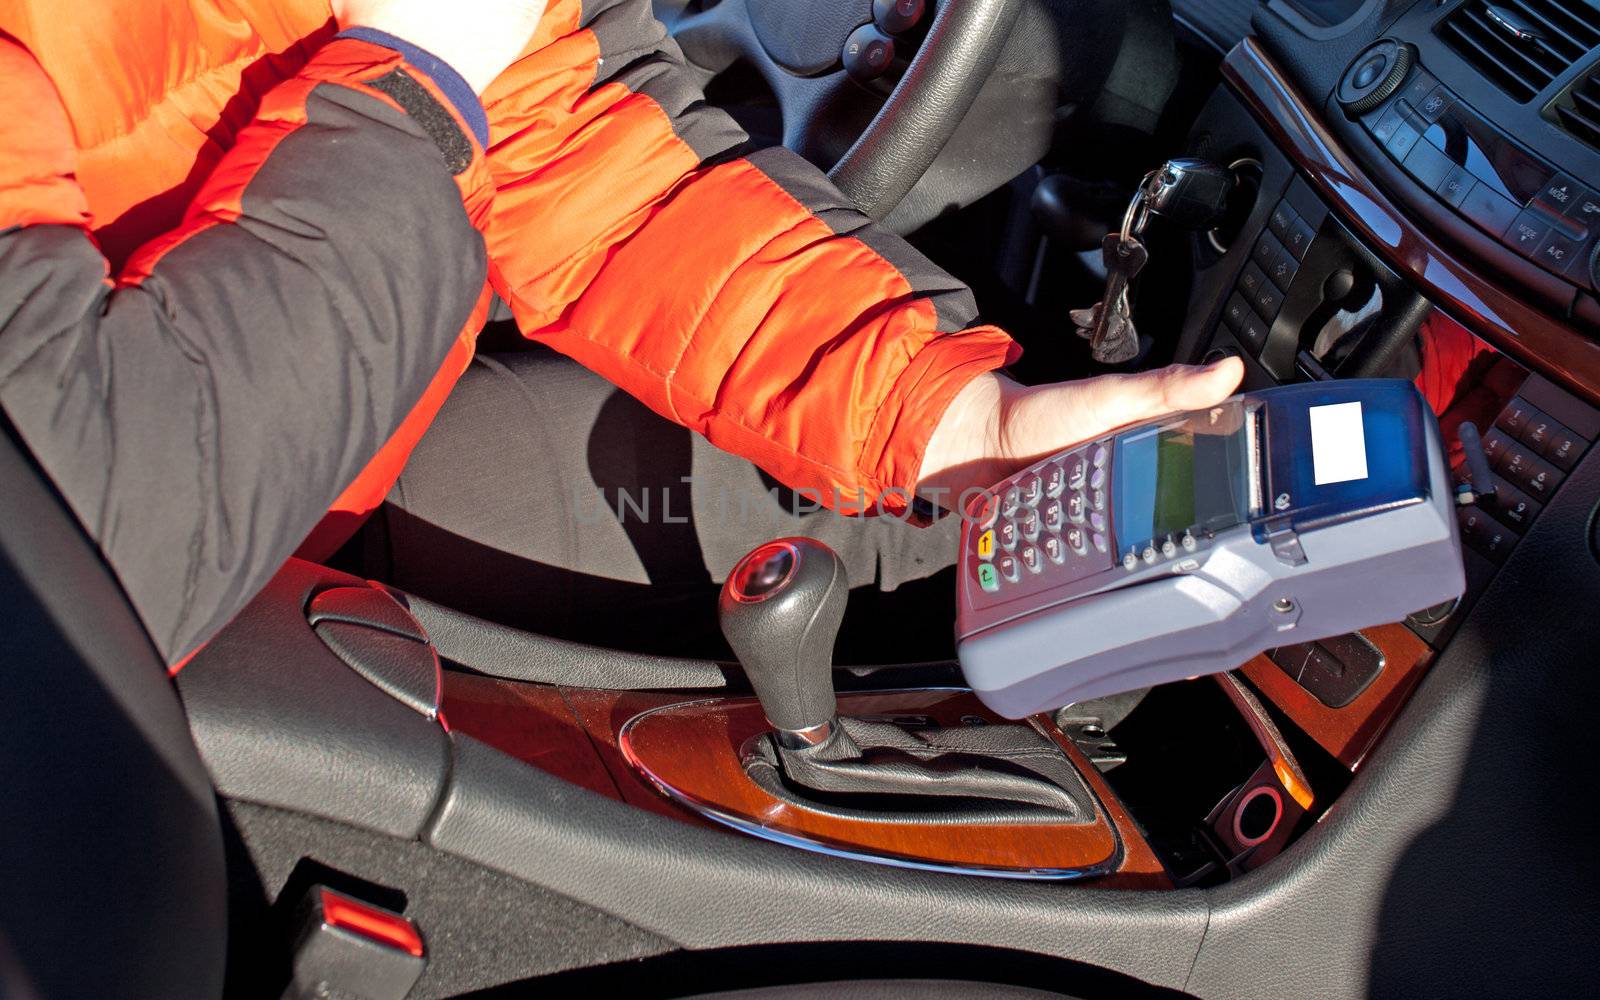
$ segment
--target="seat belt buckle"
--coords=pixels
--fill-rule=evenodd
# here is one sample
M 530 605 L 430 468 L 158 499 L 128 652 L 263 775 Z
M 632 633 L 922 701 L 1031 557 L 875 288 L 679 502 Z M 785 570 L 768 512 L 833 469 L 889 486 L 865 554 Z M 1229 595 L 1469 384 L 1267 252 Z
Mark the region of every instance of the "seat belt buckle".
M 284 1000 L 402 1000 L 415 985 L 427 965 L 426 946 L 417 925 L 406 917 L 319 884 L 311 887 L 300 906 L 291 961 L 291 978 Z

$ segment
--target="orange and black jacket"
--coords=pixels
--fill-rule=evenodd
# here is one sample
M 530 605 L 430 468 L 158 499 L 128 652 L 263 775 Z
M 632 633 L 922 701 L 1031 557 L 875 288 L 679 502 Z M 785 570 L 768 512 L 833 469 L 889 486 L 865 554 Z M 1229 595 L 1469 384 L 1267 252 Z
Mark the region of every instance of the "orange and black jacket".
M 795 486 L 893 507 L 914 485 L 928 438 L 948 402 L 974 375 L 1004 365 L 1017 350 L 1000 330 L 976 325 L 972 296 L 896 237 L 868 223 L 816 169 L 782 148 L 747 152 L 748 139 L 726 115 L 706 105 L 646 0 L 553 0 L 522 58 L 478 102 L 450 68 L 400 40 L 361 31 L 337 36 L 325 0 L 82 0 L 0 0 L 0 405 L 107 557 L 165 655 L 177 661 L 212 634 L 295 552 L 324 553 L 378 504 L 468 361 L 496 292 L 527 336 L 573 357 L 663 414 Z

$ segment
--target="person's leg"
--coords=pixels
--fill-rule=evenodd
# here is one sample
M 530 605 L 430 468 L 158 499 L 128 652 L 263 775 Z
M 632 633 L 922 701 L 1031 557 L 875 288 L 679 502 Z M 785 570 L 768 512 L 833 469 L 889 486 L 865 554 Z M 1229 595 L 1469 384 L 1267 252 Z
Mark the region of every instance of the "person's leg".
M 760 542 L 786 535 L 807 535 L 827 542 L 844 557 L 854 589 L 840 662 L 931 659 L 950 655 L 954 592 L 950 567 L 958 547 L 958 518 L 920 529 L 893 518 L 842 518 L 774 483 L 748 462 L 714 449 L 702 438 L 670 423 L 570 360 L 541 348 L 475 359 L 367 532 L 368 572 L 413 593 L 491 620 L 565 638 L 646 651 L 717 656 L 722 649 L 715 623 L 716 589 L 736 560 Z

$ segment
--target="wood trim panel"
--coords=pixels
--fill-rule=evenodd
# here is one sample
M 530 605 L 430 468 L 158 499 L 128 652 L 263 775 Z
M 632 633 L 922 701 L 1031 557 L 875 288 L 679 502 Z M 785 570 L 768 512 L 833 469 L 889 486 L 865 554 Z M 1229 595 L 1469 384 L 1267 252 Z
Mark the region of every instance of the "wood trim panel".
M 663 791 L 734 821 L 779 836 L 846 852 L 917 863 L 1022 873 L 1114 870 L 1120 862 L 1118 835 L 1104 809 L 1096 807 L 1093 821 L 1085 823 L 996 824 L 914 823 L 843 817 L 797 806 L 763 789 L 746 775 L 740 750 L 748 740 L 771 729 L 755 698 L 713 698 L 665 707 L 630 722 L 624 737 L 626 753 L 661 786 Z M 846 694 L 840 697 L 840 713 L 854 717 L 893 714 L 925 715 L 946 726 L 961 726 L 963 715 L 989 716 L 969 693 L 944 691 Z
M 444 705 L 452 729 L 470 735 L 510 755 L 588 789 L 683 822 L 726 829 L 663 795 L 624 758 L 617 734 L 630 719 L 652 709 L 693 700 L 683 693 L 635 692 L 558 688 L 445 672 Z M 912 857 L 958 864 L 1011 863 L 1023 857 L 1022 866 L 1043 867 L 1094 864 L 1120 852 L 1111 873 L 1086 883 L 1105 888 L 1170 888 L 1172 884 L 1159 859 L 1100 773 L 1063 732 L 1042 715 L 1031 723 L 1060 746 L 1100 801 L 1099 822 L 1081 827 L 1054 824 L 1019 831 L 1003 827 L 966 827 L 960 838 L 925 850 L 914 835 L 898 846 Z M 738 769 L 738 784 L 749 787 L 731 751 L 748 735 L 767 727 L 752 699 L 737 699 L 743 706 L 737 727 L 661 727 L 662 748 L 691 773 L 710 758 L 727 780 Z M 965 691 L 916 691 L 841 695 L 841 706 L 850 714 L 927 714 L 948 725 L 961 725 L 963 716 L 978 716 L 992 723 L 1005 722 Z
M 1302 730 L 1348 768 L 1355 769 L 1403 705 L 1433 659 L 1433 650 L 1402 624 L 1391 624 L 1361 631 L 1382 652 L 1386 666 L 1361 694 L 1343 709 L 1326 706 L 1287 675 L 1265 655 L 1254 657 L 1240 671 Z
M 1271 135 L 1305 173 L 1321 196 L 1398 272 L 1487 341 L 1536 370 L 1542 370 L 1593 403 L 1600 404 L 1600 343 L 1522 300 L 1515 292 L 1501 287 L 1482 275 L 1483 267 L 1466 262 L 1429 236 L 1369 177 L 1321 120 L 1320 112 L 1299 95 L 1275 61 L 1254 38 L 1246 38 L 1225 58 L 1221 73 Z

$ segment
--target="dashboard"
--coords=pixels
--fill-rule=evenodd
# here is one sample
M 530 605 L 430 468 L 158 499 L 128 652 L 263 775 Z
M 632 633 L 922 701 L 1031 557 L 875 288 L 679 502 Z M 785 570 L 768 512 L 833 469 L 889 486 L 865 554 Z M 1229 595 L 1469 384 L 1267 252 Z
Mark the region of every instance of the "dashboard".
M 1238 231 L 1193 238 L 1193 294 L 1176 359 L 1197 362 L 1234 354 L 1247 362 L 1246 389 L 1347 377 L 1401 377 L 1414 381 L 1439 417 L 1455 478 L 1467 479 L 1458 430 L 1468 420 L 1483 431 L 1497 490 L 1486 503 L 1458 510 L 1469 588 L 1461 601 L 1419 611 L 1393 630 L 1277 650 L 1242 671 L 1269 701 L 1343 763 L 1355 768 L 1384 725 L 1384 664 L 1407 663 L 1418 676 L 1449 640 L 1600 433 L 1600 131 L 1600 100 L 1600 12 L 1582 0 L 1414 2 L 1275 0 L 1254 8 L 1252 34 L 1232 45 L 1222 63 L 1223 82 L 1193 124 L 1186 153 L 1253 170 L 1260 192 L 1247 222 Z M 1222 31 L 1214 19 L 1202 34 Z

